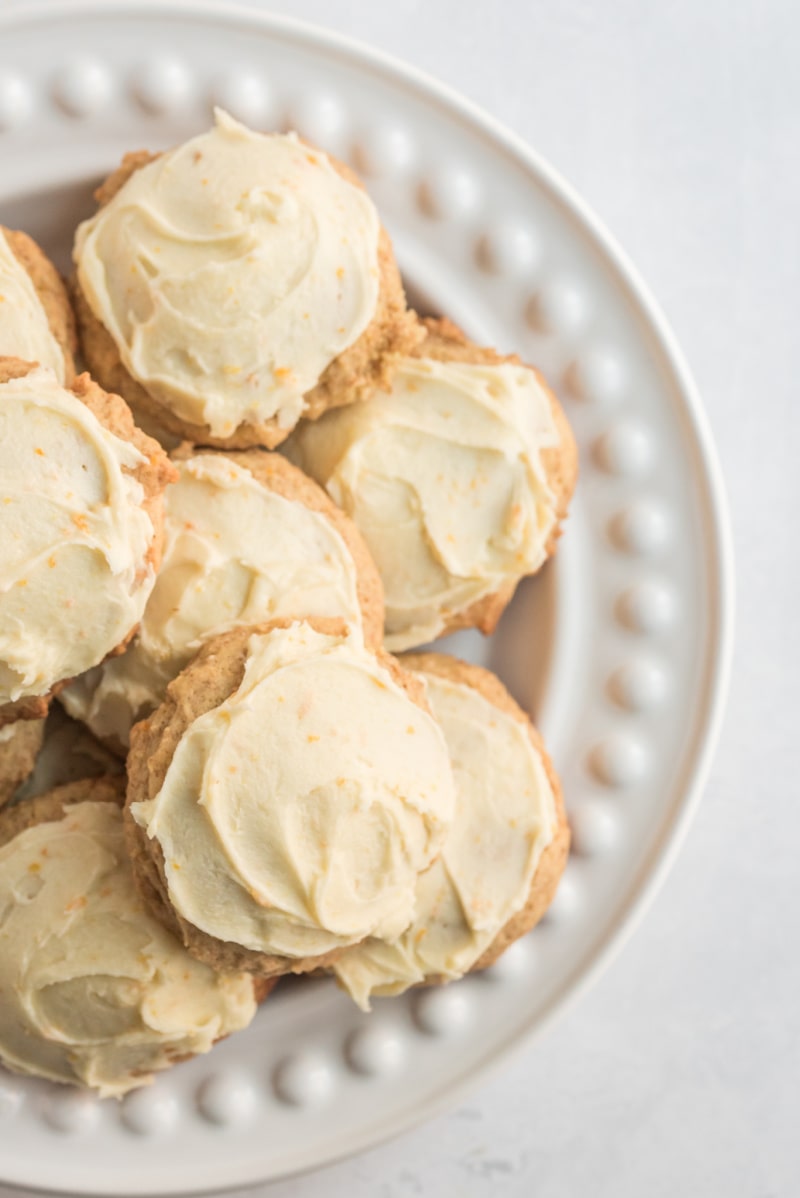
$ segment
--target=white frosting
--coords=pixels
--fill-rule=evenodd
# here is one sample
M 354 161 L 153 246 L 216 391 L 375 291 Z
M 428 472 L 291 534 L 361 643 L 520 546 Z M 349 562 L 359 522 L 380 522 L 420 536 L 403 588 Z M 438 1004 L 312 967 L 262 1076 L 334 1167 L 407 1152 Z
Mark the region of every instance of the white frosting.
M 276 417 L 280 428 L 293 428 L 304 408 L 303 396 L 315 386 L 328 365 L 363 333 L 375 313 L 379 292 L 378 257 L 379 221 L 373 204 L 361 188 L 343 179 L 325 155 L 304 145 L 295 135 L 265 135 L 251 131 L 217 109 L 215 127 L 136 171 L 110 202 L 76 231 L 75 258 L 81 288 L 93 311 L 113 337 L 125 367 L 153 397 L 185 421 L 209 426 L 214 436 L 229 437 L 241 423 L 261 423 Z
M 111 433 L 73 393 L 63 388 L 49 369 L 38 368 L 27 375 L 0 385 L 0 703 L 48 692 L 55 682 L 93 667 L 126 637 L 140 618 L 155 578 L 152 568 L 145 564 L 154 529 L 143 507 L 143 488 L 130 472 L 146 460 L 134 446 Z
M 532 743 L 525 724 L 494 706 L 472 687 L 427 674 L 428 697 L 445 736 L 456 783 L 456 810 L 441 856 L 418 880 L 414 920 L 398 939 L 372 938 L 345 951 L 333 967 L 340 982 L 363 1009 L 368 1009 L 370 994 L 395 994 L 427 979 L 456 979 L 470 970 L 508 921 L 526 904 L 543 850 L 552 841 L 557 825 L 555 797 L 541 756 Z
M 135 640 L 125 654 L 106 661 L 61 692 L 61 700 L 71 715 L 83 720 L 96 735 L 128 744 L 130 727 L 161 703 L 167 687 L 207 638 L 235 627 L 283 617 L 320 616 L 340 617 L 357 626 L 361 622 L 355 565 L 346 544 L 328 517 L 269 489 L 245 468 L 224 456 L 204 454 L 178 463 L 179 481 L 167 489 L 165 503 L 165 543 L 162 564 Z
M 52 332 L 44 308 L 28 273 L 13 253 L 4 233 L 0 232 L 0 355 L 11 356 L 51 368 L 59 382 L 65 382 L 65 364 L 63 352 Z
M 386 644 L 393 651 L 430 641 L 445 629 L 448 618 L 543 565 L 556 517 L 555 501 L 542 464 L 541 451 L 559 444 L 549 394 L 531 368 L 509 364 L 487 366 L 408 358 L 394 377 L 391 393 L 378 393 L 371 401 L 328 412 L 320 420 L 302 425 L 283 448 L 288 457 L 324 485 L 337 503 L 353 518 L 367 542 L 383 580 L 386 602 Z
M 182 735 L 156 798 L 131 805 L 134 818 L 162 847 L 170 904 L 188 921 L 210 935 L 258 951 L 295 958 L 317 956 L 377 932 L 397 936 L 412 918 L 416 880 L 440 849 L 454 807 L 453 783 L 444 738 L 433 717 L 413 702 L 353 630 L 345 637 L 326 635 L 299 621 L 286 629 L 251 635 L 242 684 L 224 703 L 196 719 Z

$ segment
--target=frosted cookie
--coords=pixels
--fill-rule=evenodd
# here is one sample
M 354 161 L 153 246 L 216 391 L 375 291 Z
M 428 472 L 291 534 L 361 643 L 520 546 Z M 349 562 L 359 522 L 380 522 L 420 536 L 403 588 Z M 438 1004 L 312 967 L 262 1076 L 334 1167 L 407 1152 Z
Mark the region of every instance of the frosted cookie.
M 401 362 L 388 393 L 378 393 L 367 403 L 329 413 L 317 423 L 303 423 L 282 449 L 288 457 L 319 482 L 356 523 L 365 538 L 384 582 L 386 609 L 386 644 L 392 651 L 413 647 L 460 628 L 474 626 L 491 633 L 521 578 L 538 570 L 554 548 L 576 478 L 577 460 L 574 441 L 562 409 L 538 373 L 515 359 L 471 344 L 451 322 L 427 320 L 427 338 L 416 355 Z
M 190 956 L 176 939 L 148 913 L 135 887 L 126 851 L 120 802 L 125 788 L 122 780 L 98 779 L 74 783 L 0 812 L 0 975 L 4 1000 L 0 1004 L 0 1062 L 11 1071 L 95 1089 L 102 1097 L 118 1096 L 152 1081 L 154 1074 L 181 1060 L 208 1051 L 217 1040 L 250 1024 L 257 1006 L 253 980 L 246 972 L 219 974 Z
M 104 742 L 126 750 L 132 725 L 162 702 L 169 682 L 187 665 L 204 640 L 238 626 L 279 618 L 314 616 L 339 617 L 362 628 L 368 644 L 381 645 L 383 630 L 383 606 L 381 581 L 359 532 L 320 487 L 280 456 L 257 450 L 230 453 L 186 451 L 178 462 L 179 481 L 167 490 L 165 504 L 165 546 L 161 567 L 136 636 L 124 654 L 109 660 L 75 680 L 59 697 L 70 714 L 84 721 Z
M 396 937 L 412 918 L 417 877 L 439 853 L 452 813 L 455 794 L 445 741 L 425 702 L 423 684 L 382 651 L 367 650 L 357 631 L 335 621 L 278 622 L 237 630 L 208 642 L 184 672 L 169 685 L 164 705 L 132 730 L 126 815 L 135 874 L 143 883 L 156 915 L 181 936 L 189 951 L 218 968 L 246 968 L 265 976 L 307 971 L 330 963 L 343 948 L 374 934 Z
M 485 670 L 444 655 L 426 654 L 404 658 L 402 663 L 426 679 L 429 703 L 447 741 L 456 785 L 455 814 L 440 857 L 418 880 L 414 920 L 398 939 L 371 938 L 341 954 L 333 966 L 337 979 L 363 1009 L 369 1009 L 370 995 L 398 994 L 414 984 L 451 981 L 472 970 L 488 967 L 515 940 L 533 927 L 552 901 L 567 858 L 570 838 L 559 781 L 537 731 L 497 678 Z
M 422 336 L 417 320 L 408 310 L 389 239 L 365 190 L 349 170 L 295 136 L 253 132 L 217 109 L 214 128 L 161 155 L 130 154 L 97 193 L 101 210 L 78 228 L 75 241 L 76 303 L 84 353 L 93 375 L 174 432 L 194 442 L 226 448 L 278 445 L 303 415 L 314 418 L 330 407 L 355 401 L 386 381 L 397 356 L 409 352 Z
M 134 631 L 152 588 L 161 548 L 162 494 L 175 472 L 161 448 L 135 428 L 129 410 L 118 396 L 106 394 L 84 374 L 66 389 L 50 370 L 10 358 L 0 358 L 0 725 L 21 718 L 39 718 L 46 713 L 53 687 L 93 666 L 124 644 Z
M 70 384 L 75 377 L 74 354 L 76 346 L 75 323 L 67 291 L 56 268 L 34 241 L 25 233 L 0 226 L 0 356 L 9 356 L 49 367 L 61 383 Z
M 0 727 L 0 807 L 4 806 L 12 797 L 17 789 L 32 773 L 43 742 L 45 719 L 27 720 L 22 719 Z

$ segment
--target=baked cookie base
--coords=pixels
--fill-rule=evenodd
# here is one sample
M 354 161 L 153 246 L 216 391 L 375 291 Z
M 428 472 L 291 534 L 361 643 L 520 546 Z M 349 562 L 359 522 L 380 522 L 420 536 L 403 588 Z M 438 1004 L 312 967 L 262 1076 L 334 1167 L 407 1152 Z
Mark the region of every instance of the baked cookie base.
M 0 808 L 4 807 L 12 798 L 17 790 L 29 777 L 33 771 L 44 740 L 45 719 L 36 720 L 20 720 L 10 725 L 11 733 L 9 738 L 0 742 Z

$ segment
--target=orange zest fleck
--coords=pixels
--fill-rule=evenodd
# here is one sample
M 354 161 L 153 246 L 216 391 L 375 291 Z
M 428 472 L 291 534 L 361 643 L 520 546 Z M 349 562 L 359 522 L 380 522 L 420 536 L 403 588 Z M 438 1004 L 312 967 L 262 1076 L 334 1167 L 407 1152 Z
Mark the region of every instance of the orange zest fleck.
M 42 448 L 38 447 L 35 447 L 35 453 L 39 456 L 44 457 L 46 456 L 45 452 Z
M 70 518 L 77 528 L 85 532 L 88 528 L 88 522 L 86 516 L 80 513 L 71 513 Z

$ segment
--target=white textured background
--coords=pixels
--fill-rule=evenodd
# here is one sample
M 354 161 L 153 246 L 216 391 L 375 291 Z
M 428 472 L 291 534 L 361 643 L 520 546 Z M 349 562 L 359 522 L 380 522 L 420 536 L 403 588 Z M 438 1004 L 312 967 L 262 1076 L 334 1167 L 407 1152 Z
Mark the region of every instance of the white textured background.
M 372 1152 L 313 1175 L 242 1193 L 263 1198 L 477 1198 L 792 1198 L 800 1193 L 800 845 L 800 642 L 800 560 L 797 525 L 800 509 L 800 88 L 800 3 L 790 0 L 505 0 L 346 0 L 295 0 L 268 6 L 356 36 L 407 60 L 459 89 L 532 143 L 578 188 L 624 245 L 666 311 L 695 371 L 716 435 L 729 490 L 738 560 L 737 647 L 728 716 L 708 791 L 680 860 L 640 930 L 601 982 L 547 1034 L 449 1115 Z

